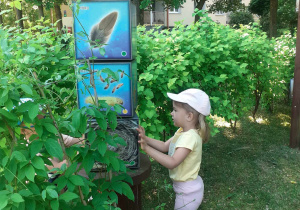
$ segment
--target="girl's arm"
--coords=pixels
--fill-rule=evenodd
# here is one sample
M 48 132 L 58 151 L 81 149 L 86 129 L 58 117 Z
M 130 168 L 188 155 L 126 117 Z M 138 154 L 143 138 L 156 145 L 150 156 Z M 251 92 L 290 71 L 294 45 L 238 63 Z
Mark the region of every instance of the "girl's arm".
M 170 141 L 171 143 L 172 138 L 171 138 L 166 142 L 162 142 L 162 141 L 151 138 L 145 135 L 145 131 L 143 127 L 139 126 L 139 128 L 137 128 L 138 134 L 139 132 L 139 137 L 140 139 L 144 139 L 145 142 L 146 140 L 147 145 L 148 145 L 159 151 L 164 153 L 167 152 L 168 152 Z
M 181 147 L 176 149 L 174 154 L 172 157 L 161 152 L 148 145 L 144 139 L 141 139 L 139 142 L 143 150 L 154 159 L 162 165 L 169 169 L 173 169 L 175 168 L 184 161 L 184 160 L 191 151 L 190 149 L 185 148 Z

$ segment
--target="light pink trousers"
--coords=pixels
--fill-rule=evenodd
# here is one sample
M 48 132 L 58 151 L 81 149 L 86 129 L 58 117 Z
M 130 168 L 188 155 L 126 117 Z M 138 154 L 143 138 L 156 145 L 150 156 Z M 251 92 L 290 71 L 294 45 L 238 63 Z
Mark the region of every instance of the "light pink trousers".
M 173 181 L 173 188 L 176 194 L 175 205 L 174 209 L 177 210 L 197 210 L 199 207 L 203 199 L 204 191 L 204 186 L 202 178 L 198 175 L 197 179 L 191 181 L 181 182 Z

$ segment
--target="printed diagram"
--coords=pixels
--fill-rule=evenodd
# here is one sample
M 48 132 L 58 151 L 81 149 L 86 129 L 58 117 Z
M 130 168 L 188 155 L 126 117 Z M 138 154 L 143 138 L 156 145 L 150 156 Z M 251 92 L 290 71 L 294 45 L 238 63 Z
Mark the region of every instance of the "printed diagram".
M 123 108 L 119 116 L 132 116 L 132 104 L 131 91 L 130 68 L 129 64 L 95 64 L 94 75 L 94 81 L 96 88 L 98 100 L 104 100 L 109 106 L 113 106 L 117 104 L 122 106 Z M 90 86 L 91 82 L 90 72 L 81 69 L 80 73 L 84 79 L 78 83 L 77 87 L 78 89 L 78 100 L 79 108 L 95 103 L 95 98 L 94 89 Z
M 111 12 L 111 13 L 104 17 L 100 22 L 93 26 L 91 31 L 90 34 L 90 38 L 92 42 L 90 42 L 91 47 L 92 46 L 99 47 L 99 46 L 107 43 L 113 30 L 118 16 L 118 12 Z

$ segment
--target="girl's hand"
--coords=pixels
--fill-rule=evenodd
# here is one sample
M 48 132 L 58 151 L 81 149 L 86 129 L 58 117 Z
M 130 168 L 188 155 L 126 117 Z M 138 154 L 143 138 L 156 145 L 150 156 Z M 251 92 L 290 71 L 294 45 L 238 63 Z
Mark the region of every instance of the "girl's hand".
M 141 145 L 141 149 L 146 152 L 148 145 L 146 141 L 144 141 L 146 140 L 142 138 L 137 142 Z
M 138 133 L 139 139 L 138 143 L 140 143 L 141 147 L 141 149 L 145 151 L 148 145 L 146 141 L 145 129 L 143 127 L 139 126 L 140 127 L 135 130 L 137 130 L 139 134 Z
M 142 126 L 138 126 L 140 127 L 135 130 L 137 130 L 139 134 L 138 133 L 139 139 L 143 139 L 146 140 L 145 130 Z

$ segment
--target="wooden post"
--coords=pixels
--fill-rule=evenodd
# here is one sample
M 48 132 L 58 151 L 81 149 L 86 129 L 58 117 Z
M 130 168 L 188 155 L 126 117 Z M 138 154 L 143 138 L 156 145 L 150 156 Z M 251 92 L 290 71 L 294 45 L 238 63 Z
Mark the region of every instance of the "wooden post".
M 290 147 L 293 148 L 300 148 L 300 12 L 298 12 L 298 18 L 297 33 L 296 54 L 295 62 L 294 77 L 293 97 L 292 106 L 291 126 L 290 139 Z M 300 6 L 300 1 L 299 3 L 299 8 Z

